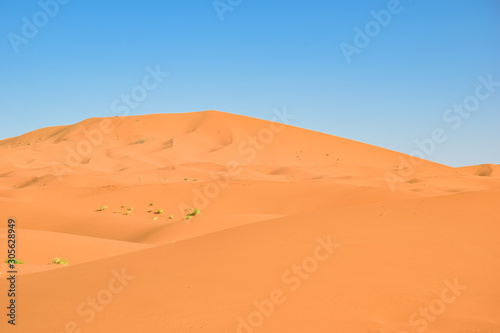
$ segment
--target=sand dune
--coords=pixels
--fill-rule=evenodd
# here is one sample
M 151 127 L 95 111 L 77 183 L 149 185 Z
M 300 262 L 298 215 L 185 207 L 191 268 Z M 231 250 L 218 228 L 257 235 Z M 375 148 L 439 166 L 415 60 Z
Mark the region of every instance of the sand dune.
M 411 157 L 379 147 L 282 124 L 215 111 L 182 114 L 161 114 L 129 117 L 91 118 L 74 125 L 45 128 L 0 141 L 0 209 L 4 223 L 0 228 L 0 250 L 7 256 L 7 218 L 14 217 L 17 222 L 17 253 L 24 264 L 18 266 L 17 320 L 15 328 L 2 319 L 0 332 L 300 332 L 500 332 L 500 273 L 498 262 L 500 255 L 500 166 L 488 164 L 456 168 L 422 160 L 410 171 L 399 163 Z M 0 263 L 0 303 L 8 306 L 8 264 Z M 48 264 L 58 256 L 70 260 L 68 265 Z M 397 186 L 390 186 L 386 173 L 398 175 Z

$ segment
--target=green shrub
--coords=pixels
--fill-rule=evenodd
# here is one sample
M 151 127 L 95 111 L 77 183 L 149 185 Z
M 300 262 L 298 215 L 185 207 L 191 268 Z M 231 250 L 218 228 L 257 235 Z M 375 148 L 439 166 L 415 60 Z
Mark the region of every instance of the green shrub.
M 185 219 L 190 219 L 199 214 L 200 214 L 200 210 L 196 208 L 197 209 L 189 209 L 189 213 L 186 215 Z
M 58 258 L 53 259 L 52 264 L 55 264 L 66 265 L 70 262 L 69 261 L 64 259 L 65 258 L 60 257 L 56 257 Z
M 25 264 L 21 261 L 16 259 L 8 259 L 4 262 L 7 263 L 21 264 Z

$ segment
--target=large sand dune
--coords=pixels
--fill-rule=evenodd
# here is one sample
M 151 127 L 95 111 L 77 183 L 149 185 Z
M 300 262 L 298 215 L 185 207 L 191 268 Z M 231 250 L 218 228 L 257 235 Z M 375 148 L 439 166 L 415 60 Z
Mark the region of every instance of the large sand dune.
M 456 168 L 414 158 L 379 147 L 282 124 L 214 111 L 191 113 L 89 119 L 74 125 L 46 128 L 0 141 L 0 259 L 0 276 L 1 332 L 146 332 L 360 332 L 372 333 L 449 332 L 500 333 L 500 165 L 485 165 Z M 7 220 L 13 216 L 17 224 L 17 257 L 25 263 L 17 266 L 17 325 L 7 325 L 8 296 Z M 57 256 L 70 260 L 68 266 L 49 264 Z

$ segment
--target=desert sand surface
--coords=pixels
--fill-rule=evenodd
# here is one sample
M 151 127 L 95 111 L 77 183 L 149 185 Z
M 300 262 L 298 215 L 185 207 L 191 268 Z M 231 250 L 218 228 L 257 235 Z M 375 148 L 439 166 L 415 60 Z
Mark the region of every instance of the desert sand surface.
M 1 312 L 0 332 L 58 333 L 69 332 L 232 332 L 447 333 L 500 333 L 500 166 L 488 164 L 455 168 L 409 157 L 404 154 L 347 139 L 269 121 L 215 111 L 104 118 L 92 118 L 73 125 L 45 128 L 0 141 L 0 259 L 0 296 Z M 16 220 L 17 258 L 24 263 L 16 266 L 16 326 L 7 324 L 8 303 L 7 222 L 10 217 Z M 69 260 L 68 265 L 50 264 L 58 256 Z M 402 160 L 413 161 L 410 166 L 401 164 Z

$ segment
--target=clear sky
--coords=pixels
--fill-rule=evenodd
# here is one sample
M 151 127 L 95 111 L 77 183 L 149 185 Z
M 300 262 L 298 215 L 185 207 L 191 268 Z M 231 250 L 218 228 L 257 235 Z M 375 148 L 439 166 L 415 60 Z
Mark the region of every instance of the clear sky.
M 130 115 L 200 111 L 210 109 L 270 119 L 274 108 L 284 109 L 296 116 L 291 125 L 307 128 L 407 153 L 423 150 L 427 159 L 453 166 L 500 162 L 500 1 L 496 0 L 414 0 L 388 1 L 310 0 L 204 0 L 186 1 L 155 0 L 145 1 L 45 0 L 37 1 L 1 0 L 0 5 L 0 138 L 12 137 L 42 127 L 75 123 L 90 117 L 108 117 L 127 107 Z M 432 136 L 436 128 L 442 129 L 438 142 Z M 135 97 L 127 102 L 121 95 L 133 93 Z M 155 81 L 147 70 L 160 72 Z M 427 146 L 419 147 L 415 140 L 426 142 Z

